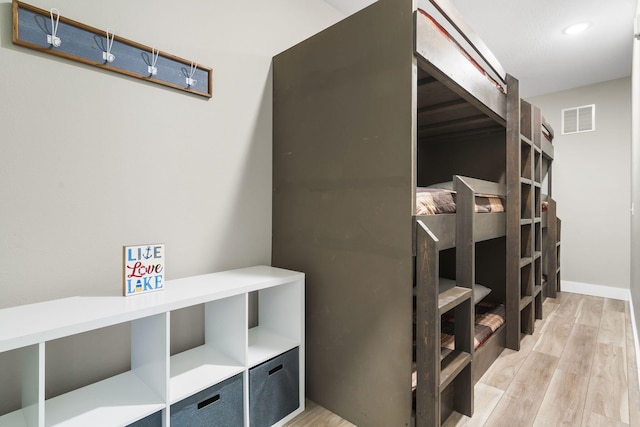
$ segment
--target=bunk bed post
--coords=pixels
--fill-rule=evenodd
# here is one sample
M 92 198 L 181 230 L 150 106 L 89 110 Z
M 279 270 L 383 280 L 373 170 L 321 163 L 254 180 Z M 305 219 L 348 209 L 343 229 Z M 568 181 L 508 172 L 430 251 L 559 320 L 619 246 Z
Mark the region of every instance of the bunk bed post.
M 561 247 L 560 249 L 561 235 L 561 219 L 556 216 L 556 250 L 554 253 L 554 257 L 556 261 L 556 265 L 557 267 L 555 277 L 557 292 L 561 292 L 561 274 L 560 255 Z M 557 210 L 556 213 L 557 216 Z
M 557 296 L 558 285 L 557 276 L 558 266 L 557 253 L 558 231 L 558 226 L 556 204 L 555 200 L 550 196 L 546 199 L 548 200 L 547 211 L 547 247 L 545 248 L 547 253 L 547 290 L 549 298 L 556 298 Z
M 416 278 L 417 299 L 416 304 L 416 358 L 417 378 L 416 399 L 416 427 L 422 427 L 439 426 L 441 414 L 440 395 L 440 345 L 436 345 L 440 340 L 441 321 L 438 303 L 439 299 L 439 288 L 438 284 L 439 270 L 439 257 L 438 240 L 423 222 L 418 220 L 417 224 L 416 249 L 417 265 Z
M 475 250 L 474 231 L 475 191 L 459 176 L 454 176 L 454 187 L 457 195 L 456 200 L 456 286 L 473 289 L 475 281 Z M 455 310 L 455 348 L 473 355 L 474 349 L 474 307 L 471 299 L 467 302 L 459 305 Z M 467 416 L 472 416 L 474 405 L 473 363 L 469 363 L 465 368 L 455 379 L 455 410 Z
M 521 149 L 520 138 L 520 110 L 519 81 L 507 73 L 507 108 L 506 131 L 506 184 L 507 188 L 506 207 L 507 216 L 506 221 L 507 250 L 506 269 L 506 347 L 518 351 L 520 347 L 520 312 L 519 308 L 520 300 L 520 204 L 520 153 Z
M 532 166 L 533 170 L 532 177 L 533 184 L 532 193 L 533 200 L 532 207 L 532 215 L 533 223 L 532 230 L 533 234 L 531 251 L 533 258 L 532 262 L 533 276 L 533 287 L 535 319 L 543 319 L 543 305 L 544 295 L 542 291 L 542 249 L 541 244 L 542 240 L 541 201 L 542 190 L 541 182 L 542 178 L 541 174 L 542 164 L 542 126 L 543 122 L 541 110 L 538 107 L 531 105 L 532 133 Z
M 535 277 L 534 228 L 533 217 L 535 211 L 534 207 L 535 189 L 534 166 L 535 136 L 538 130 L 535 126 L 534 116 L 535 107 L 521 98 L 520 103 L 520 164 L 521 168 L 520 185 L 520 208 L 519 212 L 520 230 L 520 272 L 519 276 L 520 298 L 519 308 L 520 312 L 520 332 L 527 334 L 533 334 L 535 326 L 535 311 L 536 303 L 534 277 Z

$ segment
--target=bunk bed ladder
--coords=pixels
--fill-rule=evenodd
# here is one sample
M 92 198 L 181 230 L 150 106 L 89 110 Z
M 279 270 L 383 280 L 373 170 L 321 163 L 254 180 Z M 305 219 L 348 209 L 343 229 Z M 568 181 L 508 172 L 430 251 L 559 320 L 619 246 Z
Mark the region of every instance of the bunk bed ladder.
M 473 237 L 475 202 L 475 193 L 463 179 L 457 176 L 453 178 L 457 195 L 456 234 L 456 286 L 444 292 L 439 292 L 439 240 L 421 220 L 417 221 L 416 251 L 417 261 L 416 275 L 417 289 L 416 314 L 416 359 L 417 377 L 416 400 L 416 427 L 439 426 L 442 419 L 442 392 L 453 382 L 453 410 L 472 417 L 474 405 L 473 357 L 474 343 L 473 335 L 474 327 L 473 286 L 475 279 L 475 244 Z M 441 315 L 450 310 L 455 310 L 455 350 L 441 360 L 440 334 L 441 330 Z

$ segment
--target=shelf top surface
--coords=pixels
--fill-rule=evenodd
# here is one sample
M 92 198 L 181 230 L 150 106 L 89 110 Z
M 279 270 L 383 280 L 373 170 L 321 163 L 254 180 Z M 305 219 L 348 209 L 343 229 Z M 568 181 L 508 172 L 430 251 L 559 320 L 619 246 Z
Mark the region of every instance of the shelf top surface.
M 100 426 L 127 425 L 145 416 L 163 409 L 165 406 L 161 398 L 157 396 L 132 372 L 127 372 L 70 392 L 46 401 L 47 427 L 59 426 L 70 427 Z
M 165 281 L 165 290 L 127 297 L 120 296 L 92 297 L 78 296 L 8 308 L 0 310 L 0 352 L 6 351 L 62 337 L 138 319 L 186 307 L 305 279 L 303 273 L 265 266 L 256 266 L 246 268 Z

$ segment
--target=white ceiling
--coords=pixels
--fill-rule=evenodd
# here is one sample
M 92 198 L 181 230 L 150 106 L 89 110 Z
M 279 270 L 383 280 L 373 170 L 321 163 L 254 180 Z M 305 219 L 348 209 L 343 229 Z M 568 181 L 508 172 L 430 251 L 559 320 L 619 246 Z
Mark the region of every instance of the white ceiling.
M 630 76 L 631 72 L 634 19 L 638 0 L 450 0 L 467 22 L 478 34 L 498 59 L 506 71 L 519 79 L 522 97 L 535 96 L 609 80 Z M 374 0 L 324 0 L 347 16 L 374 2 Z M 585 20 L 592 25 L 585 32 L 571 36 L 561 33 L 568 26 Z

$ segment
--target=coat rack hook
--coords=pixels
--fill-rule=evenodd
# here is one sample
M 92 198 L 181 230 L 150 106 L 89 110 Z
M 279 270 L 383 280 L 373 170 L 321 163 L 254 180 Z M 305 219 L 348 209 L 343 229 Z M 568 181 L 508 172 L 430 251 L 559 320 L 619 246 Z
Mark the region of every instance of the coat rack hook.
M 197 69 L 197 63 L 195 62 L 191 62 L 190 71 L 189 70 L 189 75 L 186 79 L 186 83 L 188 87 L 195 86 L 193 85 L 197 84 L 197 80 L 193 78 Z
M 52 30 L 52 34 L 47 35 L 47 43 L 55 47 L 60 47 L 61 43 L 61 39 L 56 35 L 58 28 L 60 16 L 60 12 L 55 8 L 51 8 L 50 12 L 51 26 Z M 55 14 L 55 19 L 54 17 Z
M 111 52 L 113 45 L 115 35 L 114 31 L 108 28 L 106 31 L 106 51 L 103 51 L 103 55 L 102 56 L 104 61 L 108 63 L 114 62 L 115 58 L 115 57 Z
M 150 76 L 156 76 L 158 71 L 156 67 L 156 65 L 159 55 L 159 49 L 152 46 L 151 51 L 151 65 L 148 66 L 148 71 Z

